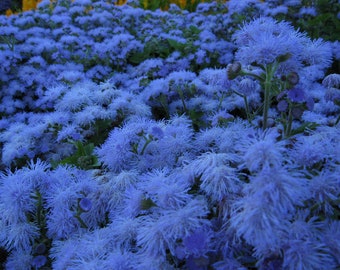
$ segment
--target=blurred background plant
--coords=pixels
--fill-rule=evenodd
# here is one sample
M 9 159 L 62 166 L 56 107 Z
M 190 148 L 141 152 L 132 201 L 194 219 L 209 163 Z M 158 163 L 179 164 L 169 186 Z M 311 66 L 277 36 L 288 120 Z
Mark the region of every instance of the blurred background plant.
M 329 41 L 334 41 L 339 40 L 340 26 L 339 13 L 340 15 L 340 2 L 336 0 L 302 0 L 293 5 L 287 4 L 288 10 L 285 12 L 279 12 L 274 8 L 271 12 L 273 17 L 279 20 L 284 20 L 289 21 L 297 28 L 306 33 L 313 39 L 318 38 L 322 38 Z M 216 2 L 220 4 L 233 1 L 223 0 L 219 0 L 215 1 L 211 0 L 138 0 L 139 6 L 145 9 L 154 10 L 159 9 L 164 10 L 168 10 L 171 4 L 175 4 L 181 8 L 192 12 L 195 11 L 199 3 Z M 10 15 L 16 12 L 25 11 L 37 8 L 38 4 L 43 0 L 2 0 L 0 4 L 0 14 Z M 251 14 L 257 17 L 257 9 L 255 6 L 247 8 L 246 12 L 234 13 L 234 19 L 239 22 L 248 21 L 253 16 L 248 16 Z M 276 7 L 281 3 L 281 6 L 285 5 L 286 1 L 267 1 L 259 0 L 258 3 L 267 4 L 270 8 L 273 2 Z M 332 72 L 339 73 L 340 69 L 340 61 L 334 61 L 332 68 Z M 123 5 L 127 3 L 127 0 L 107 0 L 107 2 L 113 2 L 117 5 Z M 52 2 L 61 2 L 58 0 L 49 0 Z M 73 0 L 65 0 L 68 1 L 75 1 Z
M 210 0 L 207 1 L 203 0 L 169 0 L 139 0 L 140 4 L 144 9 L 155 10 L 159 8 L 163 10 L 169 10 L 170 4 L 174 4 L 178 5 L 181 9 L 185 9 L 190 11 L 194 11 L 199 3 L 208 2 L 213 2 Z M 0 6 L 0 12 L 2 13 L 6 12 L 7 15 L 11 15 L 14 12 L 22 11 L 26 11 L 37 8 L 37 6 L 42 0 L 3 0 Z M 123 5 L 128 1 L 124 0 L 115 0 L 115 4 L 119 5 Z M 218 0 L 217 2 L 225 3 L 225 0 Z M 51 0 L 51 2 L 58 2 L 57 0 Z

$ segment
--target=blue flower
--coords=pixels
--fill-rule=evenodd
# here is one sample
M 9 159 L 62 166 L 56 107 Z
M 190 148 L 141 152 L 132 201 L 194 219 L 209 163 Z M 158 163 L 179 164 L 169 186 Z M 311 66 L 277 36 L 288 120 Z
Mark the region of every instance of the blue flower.
M 230 81 L 228 80 L 227 73 L 225 69 L 217 69 L 207 68 L 200 71 L 198 79 L 201 80 L 196 82 L 196 79 L 194 82 L 197 87 L 203 89 L 199 89 L 206 95 L 210 97 L 214 97 L 217 94 L 223 93 L 227 92 L 229 87 L 230 87 Z M 203 82 L 203 84 L 200 83 Z
M 158 216 L 141 217 L 142 223 L 137 233 L 137 244 L 141 246 L 141 250 L 147 255 L 154 257 L 161 256 L 165 257 L 167 248 L 174 256 L 176 253 L 177 240 L 182 239 L 189 235 L 193 231 L 204 226 L 206 226 L 210 223 L 205 218 L 207 214 L 207 206 L 205 201 L 200 199 L 194 199 L 182 208 L 161 211 L 163 212 Z
M 329 42 L 325 42 L 323 39 L 319 38 L 314 40 L 306 39 L 303 45 L 301 53 L 302 53 L 302 61 L 304 61 L 306 66 L 310 65 L 312 66 L 313 65 L 317 66 L 320 70 L 325 71 L 325 69 L 329 67 L 332 63 L 332 50 L 331 45 Z
M 159 207 L 166 209 L 176 209 L 184 205 L 188 202 L 191 197 L 188 193 L 189 187 L 187 183 L 177 181 L 176 176 L 171 175 L 165 170 L 154 170 L 150 173 L 141 176 L 140 188 L 145 191 L 148 197 L 152 198 L 153 202 Z
M 260 17 L 243 26 L 240 30 L 236 31 L 233 37 L 238 47 L 235 57 L 236 59 L 246 65 L 254 63 L 265 65 L 273 63 L 278 60 L 280 56 L 289 54 L 290 58 L 281 64 L 281 67 L 284 71 L 286 73 L 297 70 L 302 64 L 300 54 L 303 49 L 303 42 L 305 39 L 303 35 L 294 30 L 294 28 L 288 23 L 283 21 L 279 22 L 270 17 Z
M 283 242 L 282 235 L 286 232 L 289 225 L 288 216 L 296 211 L 294 207 L 303 205 L 305 199 L 309 198 L 309 192 L 306 179 L 299 173 L 291 173 L 285 169 L 266 166 L 262 171 L 255 176 L 250 177 L 250 183 L 244 186 L 244 197 L 243 197 L 234 202 L 234 210 L 231 215 L 230 222 L 231 227 L 236 231 L 236 235 L 243 238 L 250 244 L 254 246 L 257 256 L 264 256 L 272 251 L 278 252 Z
M 157 139 L 158 139 L 158 140 L 163 138 L 164 137 L 164 133 L 163 129 L 158 126 L 154 126 L 151 128 L 150 135 L 154 136 L 152 137 Z
M 241 1 L 235 0 L 231 0 L 226 3 L 231 14 L 236 13 L 238 14 L 244 12 L 249 8 L 254 8 L 258 7 L 259 3 L 258 1 L 254 0 L 247 0 Z
M 143 213 L 142 204 L 143 200 L 145 199 L 145 195 L 143 190 L 138 189 L 134 187 L 133 187 L 126 189 L 123 210 L 124 211 L 124 215 L 128 217 L 135 217 L 142 213 Z
M 241 166 L 245 167 L 252 172 L 258 172 L 267 167 L 268 166 L 279 168 L 283 164 L 284 160 L 284 155 L 283 155 L 286 150 L 284 146 L 286 142 L 282 141 L 278 141 L 277 139 L 279 135 L 276 129 L 272 129 L 265 132 L 257 131 L 251 131 L 243 135 L 243 139 L 240 140 L 236 146 L 240 152 L 242 156 L 243 161 L 241 164 Z
M 77 211 L 78 203 L 79 198 L 83 196 L 87 198 L 82 205 L 88 211 L 81 214 L 81 218 L 86 225 L 90 228 L 94 228 L 103 220 L 105 213 L 99 210 L 101 207 L 100 197 L 95 199 L 92 196 L 96 197 L 96 193 L 99 187 L 97 182 L 92 179 L 92 177 L 88 171 L 82 171 L 75 168 L 67 167 L 57 167 L 50 175 L 50 179 L 48 188 L 43 194 L 46 202 L 46 206 L 49 210 L 46 218 L 47 222 L 47 233 L 49 237 L 57 239 L 68 237 L 75 233 L 81 231 L 81 225 L 76 218 Z M 93 206 L 90 209 L 90 204 L 90 200 Z
M 317 16 L 317 12 L 315 7 L 306 7 L 304 6 L 300 8 L 299 13 L 300 17 L 307 16 L 313 16 L 313 17 Z
M 0 203 L 3 209 L 1 211 L 3 216 L 3 220 L 9 225 L 27 221 L 26 215 L 34 212 L 35 208 L 35 203 L 31 196 L 35 190 L 34 179 L 29 179 L 31 178 L 25 176 L 25 170 L 19 170 L 13 173 L 9 171 L 5 174 L 2 174 L 0 180 Z
M 95 84 L 88 81 L 87 82 L 75 84 L 72 88 L 67 91 L 55 105 L 55 110 L 60 111 L 76 111 L 87 105 L 92 104 L 92 99 L 91 101 L 92 93 L 96 86 Z
M 288 13 L 288 7 L 285 5 L 280 5 L 278 6 L 272 7 L 264 10 L 265 15 L 267 16 L 271 16 L 273 17 L 281 15 L 279 14 L 283 15 Z
M 222 125 L 222 126 L 228 122 L 233 120 L 234 118 L 234 116 L 230 114 L 225 111 L 217 111 L 211 118 L 211 122 L 212 126 L 218 126 Z
M 61 241 L 54 241 L 51 250 L 51 256 L 54 260 L 52 265 L 54 269 L 67 269 L 71 268 L 76 269 L 104 269 L 104 263 L 110 253 L 117 252 L 111 245 L 112 239 L 107 235 L 110 235 L 110 230 L 106 228 L 103 229 L 97 229 L 89 233 L 83 234 L 75 234 L 67 240 Z
M 138 155 L 143 147 L 143 142 L 142 137 L 137 134 L 144 134 L 148 130 L 150 123 L 154 123 L 144 118 L 139 118 L 126 122 L 122 128 L 116 128 L 112 130 L 104 144 L 99 147 L 95 151 L 98 156 L 100 161 L 110 168 L 113 172 L 118 172 L 122 170 L 131 168 L 131 165 L 137 161 L 138 161 Z
M 329 247 L 330 253 L 334 258 L 338 265 L 340 264 L 340 244 L 338 240 L 340 236 L 340 221 L 336 220 L 326 220 L 323 232 L 323 242 Z
M 117 215 L 112 217 L 112 223 L 108 226 L 110 230 L 110 236 L 113 242 L 114 247 L 116 247 L 122 250 L 127 250 L 131 249 L 136 238 L 138 228 L 141 226 L 140 219 L 133 217 L 129 217 L 122 208 L 122 212 L 118 211 L 115 214 Z
M 23 270 L 30 270 L 33 268 L 32 267 L 31 263 L 33 258 L 29 251 L 17 250 L 12 250 L 5 264 L 5 269 L 12 270 L 20 269 Z
M 335 211 L 333 205 L 332 207 L 332 202 L 337 200 L 340 193 L 340 181 L 338 178 L 339 170 L 337 169 L 334 170 L 325 168 L 319 174 L 314 176 L 309 183 L 311 195 L 311 199 L 317 203 L 317 210 L 322 211 L 330 215 Z
M 237 160 L 235 156 L 230 154 L 222 153 L 205 153 L 196 160 L 192 162 L 189 166 L 192 166 L 192 169 L 197 177 L 200 177 L 201 182 L 200 187 L 213 201 L 219 202 L 225 198 L 228 198 L 241 191 L 242 185 L 238 177 L 238 170 L 230 165 Z
M 283 265 L 282 265 L 284 269 L 290 269 L 288 270 L 299 269 L 322 270 L 334 269 L 336 266 L 334 258 L 330 255 L 330 251 L 328 247 L 318 241 L 314 241 L 309 239 L 299 239 L 295 240 L 292 240 L 287 243 L 287 247 L 283 249 L 284 254 Z
M 103 263 L 103 268 L 101 269 L 125 269 L 130 270 L 135 269 L 137 268 L 139 264 L 137 255 L 131 252 L 125 252 L 118 249 L 110 253 L 107 257 Z M 87 265 L 84 266 L 87 267 Z M 149 269 L 151 268 L 146 268 Z
M 212 233 L 202 228 L 199 228 L 191 234 L 183 239 L 183 245 L 186 250 L 188 254 L 195 255 L 196 257 L 203 256 L 210 251 L 210 247 L 212 239 Z
M 259 88 L 259 84 L 255 81 L 249 78 L 245 78 L 241 80 L 238 85 L 237 92 L 238 92 L 246 96 L 248 96 L 256 92 Z
M 25 252 L 29 252 L 32 250 L 32 246 L 34 242 L 34 240 L 38 238 L 40 234 L 39 229 L 35 224 L 31 224 L 27 222 L 27 220 L 19 222 L 13 222 L 12 223 L 10 219 L 9 225 L 3 224 L 5 221 L 0 222 L 1 231 L 0 236 L 0 244 L 8 250 L 15 250 Z
M 291 150 L 289 151 L 290 159 L 294 161 L 298 166 L 309 167 L 311 168 L 313 165 L 323 161 L 324 160 L 330 158 L 330 152 L 327 151 L 328 148 L 331 147 L 329 141 L 322 139 L 319 134 L 312 134 L 309 136 L 302 136 L 297 138 Z
M 231 255 L 230 258 L 226 258 L 222 261 L 219 261 L 213 264 L 214 269 L 219 270 L 236 270 L 234 269 L 241 270 L 248 270 L 248 268 L 244 267 L 240 262 Z M 278 269 L 274 269 L 272 270 L 276 270 Z
M 325 77 L 322 82 L 323 85 L 328 88 L 335 88 L 339 89 L 340 87 L 340 74 L 337 74 L 333 73 L 335 74 L 330 74 Z
M 140 76 L 147 75 L 152 76 L 156 78 L 158 77 L 158 73 L 160 69 L 164 66 L 163 60 L 159 58 L 151 58 L 153 59 L 149 59 L 145 60 L 138 65 L 137 67 L 132 70 L 134 76 L 138 77 Z

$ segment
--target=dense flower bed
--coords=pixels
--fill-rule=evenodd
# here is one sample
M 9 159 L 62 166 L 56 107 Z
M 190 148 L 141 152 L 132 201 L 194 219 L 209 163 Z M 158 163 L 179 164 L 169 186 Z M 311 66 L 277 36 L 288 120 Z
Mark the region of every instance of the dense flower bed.
M 316 17 L 317 10 L 295 1 L 267 1 L 230 1 L 225 4 L 212 3 L 200 4 L 195 12 L 184 11 L 173 5 L 167 12 L 143 10 L 134 1 L 120 7 L 105 1 L 79 0 L 74 2 L 62 1 L 52 7 L 48 1 L 42 1 L 37 10 L 0 18 L 0 99 L 0 135 L 1 157 L 0 194 L 0 246 L 9 257 L 3 262 L 5 269 L 234 269 L 335 269 L 340 266 L 340 204 L 340 151 L 339 136 L 340 74 L 334 73 L 334 63 L 340 60 L 340 47 L 337 38 L 312 38 L 294 27 L 297 20 Z M 286 16 L 295 19 L 289 22 L 279 19 Z

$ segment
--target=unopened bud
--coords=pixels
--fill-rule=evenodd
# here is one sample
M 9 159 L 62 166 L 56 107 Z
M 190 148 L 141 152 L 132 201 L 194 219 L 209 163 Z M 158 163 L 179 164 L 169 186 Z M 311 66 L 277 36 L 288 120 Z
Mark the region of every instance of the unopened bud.
M 35 269 L 39 269 L 47 263 L 47 259 L 46 256 L 42 255 L 37 255 L 39 256 L 34 257 L 32 261 L 32 265 L 34 268 Z
M 34 250 L 35 253 L 40 255 L 45 253 L 46 249 L 46 245 L 43 243 L 41 243 L 37 245 Z
M 85 197 L 85 198 L 80 199 L 79 202 L 79 206 L 83 212 L 87 212 L 91 210 L 92 206 L 92 201 L 89 199 Z
M 240 73 L 241 69 L 241 63 L 239 62 L 235 62 L 233 63 L 228 65 L 227 68 L 227 75 L 229 80 L 232 80 L 236 78 Z
M 292 72 L 288 74 L 287 78 L 286 78 L 288 83 L 292 86 L 294 86 L 299 83 L 299 76 L 296 72 Z
M 303 109 L 299 107 L 296 107 L 292 109 L 292 114 L 295 119 L 300 119 L 304 111 Z
M 291 59 L 291 54 L 289 53 L 284 54 L 280 55 L 276 58 L 277 62 L 281 63 L 287 61 L 290 57 Z
M 286 100 L 283 100 L 279 101 L 277 105 L 277 109 L 281 112 L 283 112 L 287 111 L 288 107 L 288 102 Z
M 141 203 L 141 209 L 143 210 L 147 210 L 155 206 L 158 206 L 151 200 L 153 199 L 147 198 L 146 198 L 142 200 Z

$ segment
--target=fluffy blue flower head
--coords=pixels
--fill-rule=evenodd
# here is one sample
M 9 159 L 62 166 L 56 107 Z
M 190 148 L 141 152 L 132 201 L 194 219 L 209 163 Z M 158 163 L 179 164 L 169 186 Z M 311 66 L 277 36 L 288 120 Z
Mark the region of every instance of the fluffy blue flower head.
M 256 63 L 262 65 L 270 64 L 276 61 L 281 61 L 284 62 L 286 72 L 287 71 L 292 71 L 301 66 L 300 59 L 300 53 L 303 48 L 303 42 L 305 39 L 304 35 L 298 32 L 288 23 L 283 21 L 279 22 L 270 17 L 262 17 L 252 21 L 249 23 L 244 25 L 239 31 L 235 32 L 233 37 L 238 48 L 235 58 L 243 64 L 247 65 L 249 64 Z M 284 55 L 289 55 L 289 59 L 283 61 L 280 58 Z

